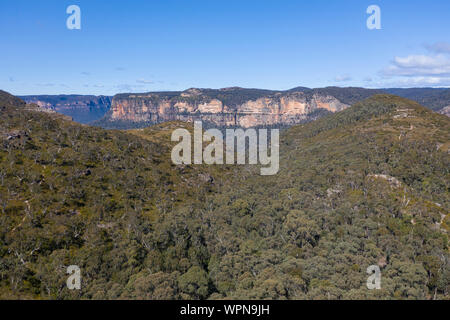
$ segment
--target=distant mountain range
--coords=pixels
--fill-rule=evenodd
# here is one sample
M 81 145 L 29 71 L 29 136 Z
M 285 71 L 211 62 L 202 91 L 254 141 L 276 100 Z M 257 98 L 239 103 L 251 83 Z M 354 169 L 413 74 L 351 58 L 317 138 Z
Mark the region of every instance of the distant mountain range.
M 326 114 L 344 110 L 353 104 L 376 94 L 387 93 L 396 95 L 416 101 L 434 111 L 450 116 L 450 89 L 429 88 L 389 89 L 370 89 L 350 87 L 346 88 L 332 87 L 314 89 L 299 87 L 284 91 L 232 87 L 220 89 L 201 89 L 193 88 L 183 91 L 117 94 L 113 97 L 103 96 L 68 95 L 25 96 L 19 97 L 28 103 L 35 103 L 41 107 L 61 113 L 71 117 L 76 121 L 82 123 L 89 123 L 106 128 L 119 128 L 126 129 L 143 127 L 154 124 L 177 120 L 186 121 L 202 120 L 215 126 L 223 127 L 234 126 L 248 127 L 263 126 L 288 126 L 314 120 Z

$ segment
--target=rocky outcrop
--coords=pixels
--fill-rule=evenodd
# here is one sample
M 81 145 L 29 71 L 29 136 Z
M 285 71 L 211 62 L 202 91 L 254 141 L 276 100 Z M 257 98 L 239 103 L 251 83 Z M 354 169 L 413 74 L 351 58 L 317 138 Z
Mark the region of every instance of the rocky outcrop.
M 359 88 L 347 88 L 331 87 L 316 89 L 300 87 L 285 91 L 281 91 L 254 89 L 245 89 L 237 87 L 218 89 L 198 89 L 194 88 L 178 92 L 160 92 L 120 94 L 113 97 L 101 96 L 73 95 L 41 96 L 26 96 L 20 97 L 28 103 L 35 103 L 43 110 L 54 111 L 68 116 L 81 123 L 90 123 L 107 128 L 118 128 L 122 129 L 142 127 L 163 122 L 177 120 L 189 122 L 200 120 L 218 127 L 238 126 L 243 127 L 270 126 L 288 126 L 316 119 L 325 114 L 340 111 L 355 103 L 363 100 L 373 95 L 386 92 L 414 100 L 435 111 L 450 116 L 450 89 L 417 88 L 403 89 L 382 89 L 378 90 Z
M 64 114 L 56 112 L 53 108 L 50 108 L 46 106 L 42 106 L 34 103 L 30 103 L 25 105 L 24 110 L 37 112 L 41 112 L 49 114 L 53 116 L 54 117 L 68 121 L 73 121 L 73 118 Z
M 439 113 L 447 116 L 450 117 L 450 105 L 446 107 L 445 107 L 439 111 Z
M 124 94 L 116 95 L 112 100 L 111 108 L 103 120 L 104 126 L 114 126 L 114 123 L 129 123 L 131 127 L 141 124 L 145 125 L 177 120 L 191 122 L 197 120 L 201 120 L 220 127 L 236 126 L 243 127 L 291 125 L 305 121 L 313 117 L 318 112 L 335 112 L 343 110 L 359 100 L 361 95 L 364 99 L 377 92 L 376 90 L 362 89 L 358 91 L 358 97 L 354 98 L 350 95 L 343 99 L 339 99 L 334 96 L 332 91 L 338 88 L 330 88 L 330 93 L 325 89 L 309 89 L 303 88 L 286 91 L 272 91 L 252 89 L 232 88 L 219 89 L 221 90 L 203 89 L 191 89 L 181 92 L 158 92 L 142 94 Z

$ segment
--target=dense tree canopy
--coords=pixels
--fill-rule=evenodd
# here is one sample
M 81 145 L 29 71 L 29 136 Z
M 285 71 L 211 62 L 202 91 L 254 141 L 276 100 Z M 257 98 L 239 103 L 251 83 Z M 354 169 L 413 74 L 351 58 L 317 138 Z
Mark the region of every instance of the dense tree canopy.
M 175 166 L 170 160 L 170 134 L 173 129 L 189 124 L 169 123 L 133 131 L 111 131 L 75 124 L 57 116 L 24 110 L 24 105 L 3 93 L 0 106 L 0 298 L 89 299 L 380 299 L 448 299 L 450 282 L 448 235 L 449 229 L 449 173 L 450 119 L 425 109 L 410 101 L 387 95 L 375 96 L 344 111 L 286 131 L 282 137 L 280 153 L 280 172 L 275 176 L 259 176 L 259 168 L 248 166 Z M 79 265 L 82 277 L 82 289 L 70 291 L 66 286 L 68 265 Z M 371 264 L 381 267 L 382 281 L 380 290 L 367 290 L 367 269 Z

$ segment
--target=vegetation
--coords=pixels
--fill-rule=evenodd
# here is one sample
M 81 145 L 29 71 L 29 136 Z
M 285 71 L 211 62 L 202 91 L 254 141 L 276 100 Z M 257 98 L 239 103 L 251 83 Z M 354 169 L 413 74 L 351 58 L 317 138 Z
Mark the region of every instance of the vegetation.
M 280 149 L 280 173 L 274 177 L 258 176 L 259 169 L 251 166 L 174 166 L 170 160 L 170 133 L 181 125 L 191 130 L 190 124 L 167 123 L 143 129 L 129 131 L 105 130 L 73 123 L 54 115 L 24 110 L 23 102 L 1 91 L 0 98 L 0 298 L 55 299 L 409 299 L 449 299 L 450 279 L 449 256 L 449 171 L 450 119 L 432 112 L 411 101 L 388 95 L 375 96 L 342 112 L 327 116 L 311 123 L 290 128 L 283 134 Z M 82 275 L 82 289 L 71 291 L 66 288 L 66 267 L 78 264 Z M 366 288 L 367 266 L 380 265 L 382 276 L 382 289 L 370 291 Z
M 111 101 L 112 97 L 106 96 L 78 95 L 39 95 L 35 96 L 22 96 L 21 99 L 28 103 L 37 103 L 39 104 L 44 103 L 47 108 L 72 118 L 74 121 L 85 124 L 101 119 L 110 108 L 111 106 Z
M 255 101 L 262 98 L 266 98 L 275 103 L 280 103 L 282 98 L 293 97 L 304 99 L 309 103 L 319 97 L 332 97 L 347 105 L 352 105 L 377 94 L 393 94 L 413 100 L 437 112 L 444 113 L 450 102 L 450 89 L 421 88 L 401 89 L 369 89 L 354 87 L 330 87 L 314 89 L 299 87 L 284 91 L 280 91 L 232 87 L 220 89 L 200 89 L 192 88 L 182 92 L 178 91 L 142 93 L 117 94 L 113 99 L 117 105 L 124 103 L 138 106 L 145 105 L 156 106 L 162 102 L 170 104 L 173 108 L 173 116 L 194 115 L 190 112 L 181 111 L 174 107 L 177 102 L 187 103 L 193 106 L 210 103 L 213 99 L 223 102 L 221 103 L 228 108 L 227 115 L 239 116 L 239 107 L 250 101 Z M 171 117 L 154 117 L 147 121 L 133 121 L 122 119 L 112 118 L 113 111 L 109 110 L 101 119 L 91 122 L 90 125 L 101 127 L 105 129 L 117 129 L 124 130 L 148 127 L 156 123 L 167 121 Z M 300 115 L 294 123 L 299 124 L 313 121 L 329 113 L 328 110 L 320 108 L 306 115 Z M 285 128 L 293 124 L 289 121 L 271 127 Z M 219 119 L 224 115 L 219 113 L 210 114 L 203 112 L 203 116 L 214 115 Z M 52 101 L 51 96 L 46 100 L 48 96 L 42 96 L 45 101 Z M 74 117 L 75 121 L 80 122 L 78 118 Z M 59 95 L 56 99 L 62 99 Z M 217 127 L 217 121 L 213 126 Z M 73 115 L 65 112 L 68 116 Z
M 384 89 L 385 92 L 396 95 L 413 100 L 424 106 L 430 108 L 431 110 L 438 111 L 448 106 L 449 106 L 450 96 L 450 89 L 446 88 L 411 88 L 407 89 Z

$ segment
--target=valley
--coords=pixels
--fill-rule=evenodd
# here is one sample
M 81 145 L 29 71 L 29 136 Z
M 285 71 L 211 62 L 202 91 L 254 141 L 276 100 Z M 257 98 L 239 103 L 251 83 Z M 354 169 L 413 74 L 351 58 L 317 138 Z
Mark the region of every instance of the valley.
M 325 115 L 343 110 L 355 103 L 363 100 L 375 94 L 385 93 L 394 94 L 414 100 L 434 111 L 449 115 L 450 101 L 450 89 L 417 88 L 405 89 L 383 89 L 343 88 L 332 87 L 317 89 L 299 87 L 284 91 L 280 91 L 232 87 L 220 89 L 198 89 L 194 88 L 181 92 L 159 92 L 118 94 L 113 97 L 101 96 L 62 95 L 58 96 L 27 96 L 21 97 L 28 103 L 35 103 L 45 108 L 70 116 L 76 121 L 82 123 L 88 123 L 105 128 L 126 129 L 141 128 L 151 125 L 171 121 L 182 121 L 193 122 L 199 119 L 213 127 L 278 127 L 282 128 L 315 120 Z
M 275 176 L 260 176 L 258 166 L 240 165 L 175 165 L 170 161 L 171 134 L 175 129 L 184 128 L 192 133 L 193 125 L 187 122 L 171 121 L 136 130 L 106 130 L 73 122 L 55 113 L 44 112 L 5 92 L 0 93 L 0 299 L 7 299 L 398 299 L 448 299 L 450 286 L 449 245 L 449 217 L 450 119 L 407 99 L 385 94 L 374 95 L 343 110 L 308 123 L 293 126 L 280 135 L 280 170 Z M 68 265 L 78 265 L 82 275 L 82 290 L 69 290 L 65 285 Z M 368 290 L 366 269 L 372 265 L 379 266 L 382 277 L 381 290 Z

